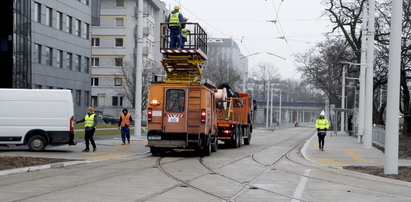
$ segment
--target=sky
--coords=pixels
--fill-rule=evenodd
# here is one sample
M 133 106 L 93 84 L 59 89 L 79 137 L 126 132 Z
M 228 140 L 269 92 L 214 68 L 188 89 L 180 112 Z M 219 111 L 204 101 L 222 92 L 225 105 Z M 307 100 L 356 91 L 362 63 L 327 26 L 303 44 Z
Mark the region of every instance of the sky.
M 260 52 L 258 55 L 248 56 L 250 73 L 258 65 L 262 63 L 272 63 L 277 70 L 282 79 L 299 79 L 301 74 L 296 71 L 296 65 L 293 55 L 304 53 L 314 46 L 325 39 L 324 34 L 331 31 L 331 24 L 326 16 L 322 16 L 325 8 L 321 3 L 322 0 L 162 0 L 170 10 L 176 5 L 180 4 L 181 8 L 180 12 L 192 22 L 198 22 L 207 32 L 209 38 L 232 38 L 237 42 L 241 49 L 243 55 L 249 55 Z M 276 57 L 268 54 L 266 52 L 272 53 L 281 57 Z M 268 22 L 268 21 L 278 19 L 277 23 Z M 285 37 L 289 43 L 278 37 Z M 286 60 L 279 58 L 284 57 Z

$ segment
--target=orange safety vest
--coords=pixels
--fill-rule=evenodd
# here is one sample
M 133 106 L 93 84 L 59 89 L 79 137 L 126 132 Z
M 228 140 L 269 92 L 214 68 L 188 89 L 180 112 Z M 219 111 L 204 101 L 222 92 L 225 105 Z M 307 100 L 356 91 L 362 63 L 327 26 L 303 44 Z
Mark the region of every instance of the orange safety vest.
M 122 113 L 121 116 L 122 121 L 120 127 L 126 127 L 126 124 L 128 128 L 131 124 L 130 121 L 130 119 L 131 116 L 128 112 L 127 115 L 124 115 L 124 113 Z

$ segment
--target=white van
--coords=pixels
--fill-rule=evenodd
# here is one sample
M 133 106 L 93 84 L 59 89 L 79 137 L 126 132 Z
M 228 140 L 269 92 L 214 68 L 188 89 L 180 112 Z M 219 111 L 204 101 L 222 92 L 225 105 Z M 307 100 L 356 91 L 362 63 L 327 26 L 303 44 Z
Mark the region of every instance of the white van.
M 0 145 L 27 145 L 32 151 L 43 151 L 47 145 L 57 145 L 73 143 L 74 133 L 74 119 L 73 100 L 71 91 L 67 90 L 26 89 L 0 89 Z

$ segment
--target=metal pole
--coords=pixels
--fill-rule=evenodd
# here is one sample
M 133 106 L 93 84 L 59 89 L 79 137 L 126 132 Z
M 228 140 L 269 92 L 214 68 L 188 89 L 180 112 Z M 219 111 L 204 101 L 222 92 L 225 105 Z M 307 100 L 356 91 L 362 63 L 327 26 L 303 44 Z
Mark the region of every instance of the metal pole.
M 375 0 L 369 0 L 369 12 L 368 35 L 367 59 L 366 78 L 365 79 L 366 83 L 365 110 L 364 134 L 364 148 L 369 149 L 372 147 L 372 134 L 373 122 L 372 118 L 373 114 L 373 74 L 374 52 L 374 44 L 375 22 Z
M 143 82 L 142 84 L 143 57 L 143 32 L 143 0 L 138 0 L 138 6 L 137 4 L 138 10 L 138 20 L 136 44 L 135 66 L 136 66 L 136 76 L 135 109 L 135 120 L 134 127 L 135 125 L 134 134 L 136 136 L 141 136 L 141 128 L 142 112 L 141 108 L 142 104 L 142 88 Z
M 387 103 L 387 121 L 385 133 L 385 147 L 384 170 L 384 174 L 398 174 L 398 161 L 399 125 L 399 111 L 400 89 L 400 82 L 401 54 L 402 9 L 402 0 L 395 0 L 397 1 L 392 1 L 391 20 L 390 44 L 389 59 L 388 82 Z
M 274 88 L 272 86 L 271 90 L 271 94 L 270 99 L 271 97 L 270 108 L 270 122 L 269 126 L 271 127 L 273 122 L 273 92 Z
M 282 119 L 282 92 L 280 89 L 280 94 L 279 109 L 279 114 L 278 123 L 279 123 L 278 127 L 280 128 L 281 123 Z
M 269 87 L 270 85 L 268 79 L 267 81 L 267 85 L 266 100 L 266 128 L 270 127 L 269 126 L 269 95 L 270 87 Z
M 362 25 L 361 52 L 361 60 L 360 75 L 359 79 L 360 83 L 359 99 L 359 103 L 358 124 L 358 132 L 357 136 L 358 138 L 358 142 L 361 142 L 364 134 L 365 109 L 365 75 L 366 67 L 367 61 L 366 63 L 367 55 L 366 49 L 367 41 L 367 23 L 368 13 L 367 6 L 364 6 L 363 11 L 363 21 Z
M 344 111 L 343 111 L 345 108 L 345 69 L 346 69 L 345 65 L 343 65 L 342 76 L 342 92 L 341 105 L 341 109 L 343 109 L 341 112 L 341 120 L 340 125 L 341 123 L 340 130 L 342 132 L 344 132 L 345 120 L 345 115 Z

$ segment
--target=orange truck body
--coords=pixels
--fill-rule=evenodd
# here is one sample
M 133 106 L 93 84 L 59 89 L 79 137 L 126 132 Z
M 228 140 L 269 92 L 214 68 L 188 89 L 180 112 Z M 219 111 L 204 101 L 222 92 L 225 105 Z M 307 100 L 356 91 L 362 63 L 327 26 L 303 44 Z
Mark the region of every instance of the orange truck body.
M 251 100 L 248 93 L 238 92 L 239 97 L 231 97 L 227 99 L 229 104 L 227 109 L 217 109 L 217 117 L 218 135 L 218 139 L 232 145 L 234 147 L 241 147 L 242 143 L 246 144 L 246 145 L 250 144 L 251 139 L 251 135 L 253 127 L 251 121 L 253 112 L 251 106 Z
M 215 96 L 216 88 L 212 86 L 198 83 L 184 84 L 153 83 L 150 87 L 149 91 L 148 122 L 148 135 L 147 133 L 148 142 L 147 146 L 151 148 L 153 154 L 164 152 L 168 150 L 181 148 L 185 149 L 208 150 L 208 147 L 214 147 L 211 149 L 216 150 L 216 146 L 211 143 L 219 144 L 215 141 L 217 134 L 216 111 Z

